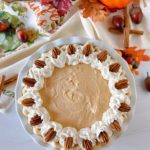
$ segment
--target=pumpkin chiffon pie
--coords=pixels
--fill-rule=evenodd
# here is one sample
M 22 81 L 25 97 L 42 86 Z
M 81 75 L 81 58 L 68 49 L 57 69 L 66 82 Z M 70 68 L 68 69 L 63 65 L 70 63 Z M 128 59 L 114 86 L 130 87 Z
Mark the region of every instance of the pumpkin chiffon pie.
M 28 124 L 33 127 L 33 131 L 37 136 L 41 136 L 44 142 L 48 143 L 60 149 L 77 149 L 92 150 L 97 145 L 104 145 L 109 143 L 112 135 L 121 132 L 123 123 L 127 114 L 131 110 L 130 103 L 131 96 L 130 89 L 130 85 L 123 67 L 105 50 L 99 48 L 90 43 L 85 43 L 84 45 L 78 44 L 63 45 L 58 47 L 54 47 L 44 53 L 41 54 L 40 58 L 36 59 L 26 75 L 23 79 L 22 97 L 18 101 L 22 106 L 23 113 L 27 118 Z

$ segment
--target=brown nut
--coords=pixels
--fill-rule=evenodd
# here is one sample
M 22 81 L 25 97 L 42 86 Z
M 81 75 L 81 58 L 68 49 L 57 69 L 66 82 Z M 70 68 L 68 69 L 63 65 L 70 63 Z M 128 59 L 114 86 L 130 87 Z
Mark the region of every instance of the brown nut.
M 61 54 L 61 51 L 56 47 L 55 46 L 52 50 L 52 57 L 56 59 L 57 59 L 57 56 Z
M 103 51 L 101 52 L 97 55 L 97 59 L 102 62 L 104 62 L 107 58 L 107 51 Z
M 1 21 L 0 22 L 0 33 L 3 32 L 7 31 L 8 27 L 8 25 Z
M 70 149 L 72 147 L 73 143 L 73 138 L 72 137 L 69 137 L 65 138 L 65 145 L 64 145 L 66 149 Z
M 30 98 L 25 98 L 27 99 L 22 100 L 22 105 L 26 106 L 27 107 L 31 106 L 35 104 L 34 99 Z
M 33 78 L 26 77 L 24 78 L 23 79 L 23 83 L 29 87 L 34 87 L 34 86 L 36 82 L 37 81 Z
M 112 130 L 112 131 L 116 133 L 117 132 L 121 132 L 121 127 L 118 121 L 116 120 L 114 120 L 110 125 L 110 126 Z
M 128 80 L 127 79 L 123 79 L 121 80 L 116 83 L 115 84 L 115 88 L 119 90 L 123 89 L 128 87 Z
M 131 108 L 128 104 L 124 103 L 121 103 L 120 107 L 118 109 L 119 111 L 124 112 L 128 112 L 132 109 Z
M 104 131 L 100 133 L 99 136 L 100 143 L 105 144 L 109 142 L 109 137 L 106 131 Z
M 36 60 L 35 63 L 36 67 L 39 68 L 44 68 L 44 67 L 46 64 L 44 61 L 40 60 Z
M 86 150 L 92 150 L 93 149 L 92 142 L 88 140 L 83 140 L 82 142 L 83 146 L 85 149 Z
M 111 64 L 109 67 L 109 71 L 112 72 L 118 73 L 116 72 L 118 72 L 120 68 L 120 64 L 118 63 L 113 63 L 115 64 Z
M 76 50 L 76 49 L 73 44 L 70 44 L 67 48 L 68 54 L 71 55 L 75 54 Z
M 55 132 L 53 128 L 50 128 L 44 136 L 45 143 L 46 142 L 48 142 L 52 140 L 52 138 L 53 140 L 56 135 L 56 130 Z
M 92 52 L 92 48 L 91 44 L 88 44 L 84 46 L 83 49 L 83 53 L 82 51 L 83 55 L 85 55 L 87 58 Z
M 43 120 L 41 118 L 39 115 L 35 115 L 35 116 L 31 118 L 30 123 L 31 126 L 35 126 L 41 124 Z
M 17 37 L 20 41 L 25 43 L 26 42 L 28 41 L 28 34 L 26 29 L 24 28 L 19 28 L 21 29 L 17 29 L 16 33 Z

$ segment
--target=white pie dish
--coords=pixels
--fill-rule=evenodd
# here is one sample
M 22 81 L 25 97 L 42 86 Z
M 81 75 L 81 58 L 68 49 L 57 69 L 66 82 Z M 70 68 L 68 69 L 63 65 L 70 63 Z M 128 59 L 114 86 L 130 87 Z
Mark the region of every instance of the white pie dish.
M 83 44 L 87 42 L 87 41 L 95 45 L 96 46 L 101 48 L 107 50 L 109 54 L 115 58 L 123 67 L 127 75 L 129 81 L 130 83 L 132 96 L 131 94 L 131 105 L 132 111 L 129 113 L 128 118 L 124 123 L 123 126 L 123 130 L 120 135 L 122 135 L 125 131 L 127 128 L 130 121 L 133 116 L 135 107 L 136 97 L 136 91 L 134 78 L 126 62 L 118 55 L 114 49 L 108 46 L 103 42 L 102 41 L 92 40 L 87 38 L 81 37 L 72 37 L 70 38 L 62 38 L 52 42 L 43 46 L 30 57 L 28 61 L 23 68 L 19 75 L 16 88 L 16 106 L 19 117 L 22 124 L 24 128 L 32 138 L 35 142 L 43 146 L 49 148 L 47 147 L 52 148 L 50 145 L 43 142 L 42 138 L 41 138 L 33 133 L 32 129 L 27 123 L 27 119 L 22 113 L 22 106 L 17 103 L 17 101 L 21 95 L 22 94 L 21 89 L 21 82 L 23 78 L 27 73 L 29 69 L 33 63 L 35 59 L 40 57 L 41 53 L 45 52 L 46 51 L 55 46 L 58 46 L 66 44 L 76 43 Z M 112 140 L 116 140 L 118 136 L 113 136 Z M 112 143 L 108 144 L 109 145 Z

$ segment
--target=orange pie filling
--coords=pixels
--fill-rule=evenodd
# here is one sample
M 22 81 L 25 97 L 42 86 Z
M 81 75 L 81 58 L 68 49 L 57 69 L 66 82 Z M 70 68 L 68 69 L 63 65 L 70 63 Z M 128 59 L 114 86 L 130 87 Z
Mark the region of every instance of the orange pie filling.
M 51 77 L 45 79 L 44 87 L 39 91 L 40 94 L 43 101 L 43 105 L 48 111 L 51 117 L 51 120 L 55 121 L 62 124 L 64 128 L 68 126 L 76 128 L 77 130 L 90 126 L 96 121 L 101 120 L 102 118 L 103 113 L 109 108 L 109 103 L 111 95 L 108 86 L 108 81 L 105 80 L 102 76 L 99 70 L 95 69 L 93 69 L 90 65 L 82 64 L 77 64 L 79 65 L 71 66 L 66 66 L 63 68 L 57 68 L 55 67 L 54 71 Z

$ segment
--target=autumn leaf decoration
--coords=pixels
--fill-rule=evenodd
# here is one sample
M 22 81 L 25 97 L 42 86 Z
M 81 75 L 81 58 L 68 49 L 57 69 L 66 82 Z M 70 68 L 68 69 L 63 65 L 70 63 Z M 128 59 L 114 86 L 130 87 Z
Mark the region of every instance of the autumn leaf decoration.
M 136 47 L 131 47 L 123 51 L 127 54 L 132 54 L 133 56 L 136 60 L 139 65 L 141 61 L 150 61 L 150 56 L 146 55 L 145 56 L 145 51 L 147 50 L 144 49 L 136 50 Z
M 145 52 L 147 50 L 143 49 L 137 50 L 137 47 L 130 47 L 124 50 L 117 50 L 117 51 L 127 62 L 128 63 L 131 70 L 134 74 L 138 75 L 139 73 L 138 68 L 142 61 L 150 61 L 150 56 L 146 55 Z
M 103 5 L 97 0 L 81 0 L 81 2 L 79 6 L 80 9 L 83 9 L 83 17 L 86 18 L 91 17 L 94 22 L 99 21 L 104 21 L 105 17 L 109 15 L 107 8 Z

